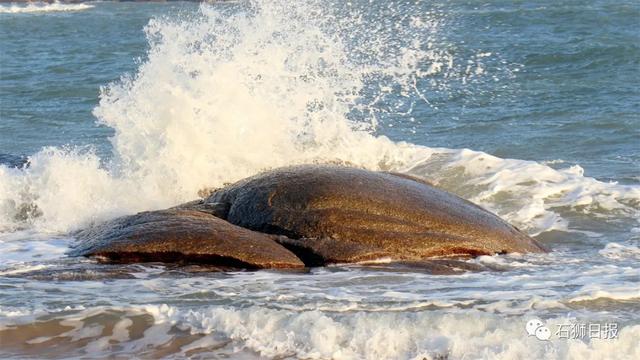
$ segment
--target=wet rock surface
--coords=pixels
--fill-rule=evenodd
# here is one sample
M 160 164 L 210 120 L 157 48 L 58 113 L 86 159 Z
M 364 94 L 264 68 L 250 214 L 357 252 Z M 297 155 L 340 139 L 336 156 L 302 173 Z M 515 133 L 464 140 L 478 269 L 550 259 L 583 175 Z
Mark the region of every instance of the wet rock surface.
M 70 255 L 98 257 L 106 261 L 127 263 L 136 262 L 163 262 L 202 263 L 235 268 L 259 269 L 264 268 L 301 268 L 305 265 L 292 253 L 268 236 L 239 227 L 206 213 L 190 210 L 169 209 L 158 211 L 143 212 L 135 215 L 122 217 L 78 232 L 76 236 L 80 242 Z
M 354 245 L 344 245 L 345 254 L 339 259 L 343 261 L 358 261 L 360 255 L 377 251 L 397 259 L 418 259 L 441 256 L 469 257 L 514 252 L 543 252 L 544 248 L 531 238 L 495 215 L 468 201 L 407 175 L 377 172 L 345 167 L 305 165 L 270 171 L 236 183 L 217 191 L 197 206 L 215 209 L 214 214 L 234 224 L 257 231 L 285 236 L 298 240 L 296 247 L 321 249 L 315 252 L 324 254 L 339 243 L 360 245 L 360 250 L 356 250 Z M 330 247 L 321 239 L 333 239 Z
M 406 175 L 327 165 L 304 165 L 268 171 L 218 190 L 205 199 L 187 203 L 165 210 L 145 212 L 116 219 L 78 232 L 79 243 L 70 255 L 94 256 L 106 261 L 127 263 L 140 262 L 197 263 L 226 268 L 301 268 L 305 266 L 321 266 L 334 263 L 365 263 L 383 259 L 407 263 L 436 258 L 464 258 L 514 252 L 544 252 L 544 248 L 534 240 L 495 215 L 470 202 L 432 186 L 425 181 Z M 427 267 L 440 269 L 443 265 L 423 262 Z M 455 266 L 469 271 L 476 269 Z

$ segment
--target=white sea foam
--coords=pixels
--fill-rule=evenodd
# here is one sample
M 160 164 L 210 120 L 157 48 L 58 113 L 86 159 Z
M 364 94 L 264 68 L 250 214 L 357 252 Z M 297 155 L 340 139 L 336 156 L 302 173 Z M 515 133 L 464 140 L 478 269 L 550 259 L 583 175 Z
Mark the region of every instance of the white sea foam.
M 577 295 L 569 300 L 571 302 L 575 302 L 600 299 L 629 300 L 636 299 L 640 299 L 640 288 L 637 282 L 623 282 L 621 281 L 614 285 L 604 287 L 600 284 L 590 285 L 589 284 L 584 286 L 579 290 Z
M 603 249 L 599 251 L 599 254 L 607 258 L 615 260 L 633 259 L 640 260 L 640 247 L 636 245 L 629 244 L 613 243 L 608 243 Z
M 28 227 L 47 232 L 66 232 L 88 223 L 138 211 L 166 207 L 195 198 L 200 189 L 220 186 L 269 168 L 309 162 L 344 162 L 371 169 L 390 169 L 415 173 L 479 203 L 533 234 L 552 229 L 567 229 L 567 221 L 556 208 L 593 209 L 595 214 L 621 213 L 625 216 L 637 216 L 640 200 L 640 187 L 605 183 L 586 177 L 578 166 L 557 170 L 536 162 L 500 158 L 470 150 L 439 149 L 392 141 L 375 133 L 379 118 L 392 113 L 409 113 L 416 101 L 428 101 L 429 94 L 419 92 L 416 82 L 431 79 L 434 91 L 446 90 L 447 82 L 459 75 L 466 79 L 486 74 L 490 69 L 464 71 L 470 59 L 455 59 L 440 47 L 439 32 L 446 15 L 436 12 L 424 13 L 407 11 L 392 30 L 377 21 L 369 21 L 357 4 L 341 10 L 351 15 L 336 16 L 338 10 L 321 2 L 256 1 L 222 9 L 203 4 L 191 18 L 154 18 L 145 29 L 151 48 L 135 74 L 103 88 L 99 105 L 94 112 L 100 123 L 115 129 L 112 160 L 102 160 L 89 149 L 46 148 L 30 157 L 29 168 L 15 169 L 0 165 L 0 229 L 7 231 Z M 482 59 L 489 55 L 482 53 L 474 57 L 473 67 L 482 67 Z
M 20 4 L 6 4 L 0 5 L 0 14 L 35 13 L 60 12 L 69 12 L 86 10 L 94 7 L 93 5 L 81 3 L 79 4 L 73 4 L 61 3 L 56 1 L 51 3 L 44 2 L 28 3 L 24 5 Z
M 30 272 L 32 271 L 41 270 L 47 268 L 47 266 L 43 264 L 38 264 L 36 265 L 26 265 L 15 268 L 8 270 L 0 270 L 0 275 L 13 275 Z
M 42 336 L 28 340 L 33 344 L 65 337 L 71 342 L 87 339 L 93 340 L 87 345 L 94 356 L 117 353 L 132 356 L 161 346 L 174 349 L 173 355 L 182 356 L 196 349 L 206 350 L 208 346 L 229 356 L 256 353 L 265 357 L 287 357 L 311 359 L 432 359 L 445 357 L 451 359 L 480 358 L 503 359 L 541 358 L 548 359 L 599 359 L 603 358 L 632 359 L 640 356 L 637 339 L 640 335 L 640 325 L 620 326 L 614 339 L 563 339 L 554 334 L 548 343 L 526 335 L 525 326 L 530 317 L 504 317 L 474 311 L 472 322 L 469 314 L 448 314 L 440 312 L 397 312 L 377 313 L 355 312 L 338 316 L 320 311 L 295 312 L 258 307 L 239 309 L 224 307 L 211 307 L 194 310 L 180 309 L 165 304 L 141 307 L 109 308 L 82 311 L 73 315 L 49 316 L 70 328 L 63 333 Z M 131 341 L 127 331 L 133 323 L 132 318 L 141 315 L 151 316 L 153 321 L 141 324 L 145 330 L 143 338 Z M 100 314 L 110 317 L 115 324 L 113 334 L 105 334 L 102 327 L 86 321 L 92 316 Z M 560 324 L 580 323 L 578 319 L 567 317 L 545 318 L 545 323 L 554 333 Z M 200 335 L 187 342 L 178 342 L 180 346 L 170 345 L 181 333 Z M 223 348 L 226 339 L 231 340 L 230 346 Z
M 41 262 L 60 258 L 68 248 L 70 240 L 71 239 L 48 233 L 39 233 L 33 230 L 25 230 L 9 233 L 0 233 L 0 270 L 7 268 L 18 269 L 24 266 L 28 267 L 33 265 L 37 265 L 36 262 Z
M 198 190 L 236 180 L 266 168 L 315 161 L 347 161 L 374 169 L 389 161 L 405 161 L 408 153 L 416 152 L 412 146 L 393 143 L 384 137 L 376 137 L 367 132 L 373 125 L 374 119 L 354 123 L 346 118 L 367 74 L 389 72 L 410 76 L 410 69 L 421 61 L 437 57 L 435 52 L 409 48 L 402 54 L 377 67 L 362 70 L 362 64 L 350 64 L 349 54 L 335 32 L 328 32 L 319 20 L 332 21 L 331 14 L 318 15 L 319 8 L 305 3 L 293 5 L 282 2 L 255 2 L 255 9 L 228 14 L 203 5 L 197 18 L 192 21 L 154 19 L 146 29 L 151 46 L 147 61 L 141 65 L 137 75 L 105 88 L 96 115 L 101 122 L 114 128 L 114 162 L 103 167 L 92 152 L 76 150 L 46 149 L 32 156 L 29 168 L 23 170 L 0 168 L 1 226 L 11 229 L 16 217 L 30 218 L 31 203 L 38 208 L 37 226 L 44 230 L 64 231 L 90 221 L 141 210 L 166 206 L 195 197 Z M 427 19 L 412 27 L 423 26 L 430 32 L 435 25 Z M 380 51 L 383 45 L 374 38 L 367 43 Z
M 602 182 L 584 175 L 584 170 L 577 165 L 557 170 L 537 162 L 514 159 L 503 159 L 478 151 L 464 149 L 449 152 L 436 161 L 427 160 L 417 164 L 409 171 L 429 178 L 435 183 L 448 188 L 497 213 L 515 225 L 533 234 L 551 230 L 568 230 L 568 221 L 561 216 L 561 211 L 567 209 L 579 213 L 589 212 L 592 216 L 608 217 L 612 215 L 640 219 L 640 186 Z M 434 166 L 439 167 L 441 171 L 434 171 Z

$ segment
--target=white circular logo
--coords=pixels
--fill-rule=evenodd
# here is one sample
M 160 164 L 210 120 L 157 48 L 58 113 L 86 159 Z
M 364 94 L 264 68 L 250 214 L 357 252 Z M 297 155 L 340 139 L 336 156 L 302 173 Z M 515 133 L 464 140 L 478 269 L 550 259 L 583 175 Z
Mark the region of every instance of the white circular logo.
M 551 332 L 544 324 L 540 319 L 531 319 L 526 323 L 525 328 L 529 336 L 534 336 L 541 341 L 545 341 L 549 340 L 551 336 Z
M 533 320 L 528 321 L 525 327 L 527 332 L 529 336 L 535 336 L 536 329 L 537 329 L 542 326 L 543 326 L 543 322 L 541 320 L 537 319 L 531 319 Z
M 551 333 L 549 329 L 545 326 L 541 326 L 536 329 L 535 334 L 536 338 L 540 340 L 545 341 L 549 340 L 551 336 Z

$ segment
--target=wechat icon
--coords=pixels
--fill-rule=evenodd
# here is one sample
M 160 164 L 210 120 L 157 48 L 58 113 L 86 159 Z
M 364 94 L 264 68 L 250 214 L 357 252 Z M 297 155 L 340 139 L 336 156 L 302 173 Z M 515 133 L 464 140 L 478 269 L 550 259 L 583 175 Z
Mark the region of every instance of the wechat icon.
M 551 336 L 551 332 L 549 328 L 545 326 L 545 324 L 539 319 L 531 319 L 526 323 L 525 328 L 529 336 L 535 336 L 539 340 L 544 341 L 548 341 Z

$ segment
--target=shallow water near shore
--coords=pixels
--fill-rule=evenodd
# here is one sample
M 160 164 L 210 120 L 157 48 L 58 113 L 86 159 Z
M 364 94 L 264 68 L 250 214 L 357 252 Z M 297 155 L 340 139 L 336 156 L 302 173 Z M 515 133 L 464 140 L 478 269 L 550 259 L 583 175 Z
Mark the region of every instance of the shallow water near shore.
M 10 10 L 27 5 L 0 5 L 0 259 L 0 358 L 143 358 L 458 359 L 473 358 L 640 359 L 640 176 L 639 115 L 640 7 L 636 2 L 523 1 L 461 2 L 291 1 L 214 2 L 213 4 L 88 2 L 85 7 L 34 11 Z M 547 254 L 485 256 L 467 261 L 470 267 L 481 265 L 484 271 L 445 275 L 414 267 L 397 267 L 383 262 L 373 265 L 341 265 L 297 271 L 222 271 L 206 267 L 154 264 L 108 265 L 66 256 L 74 230 L 121 215 L 168 207 L 197 198 L 200 190 L 221 186 L 269 168 L 312 162 L 344 163 L 374 170 L 392 170 L 416 175 L 493 211 L 553 250 Z M 552 333 L 548 341 L 527 334 L 526 323 L 538 317 Z

